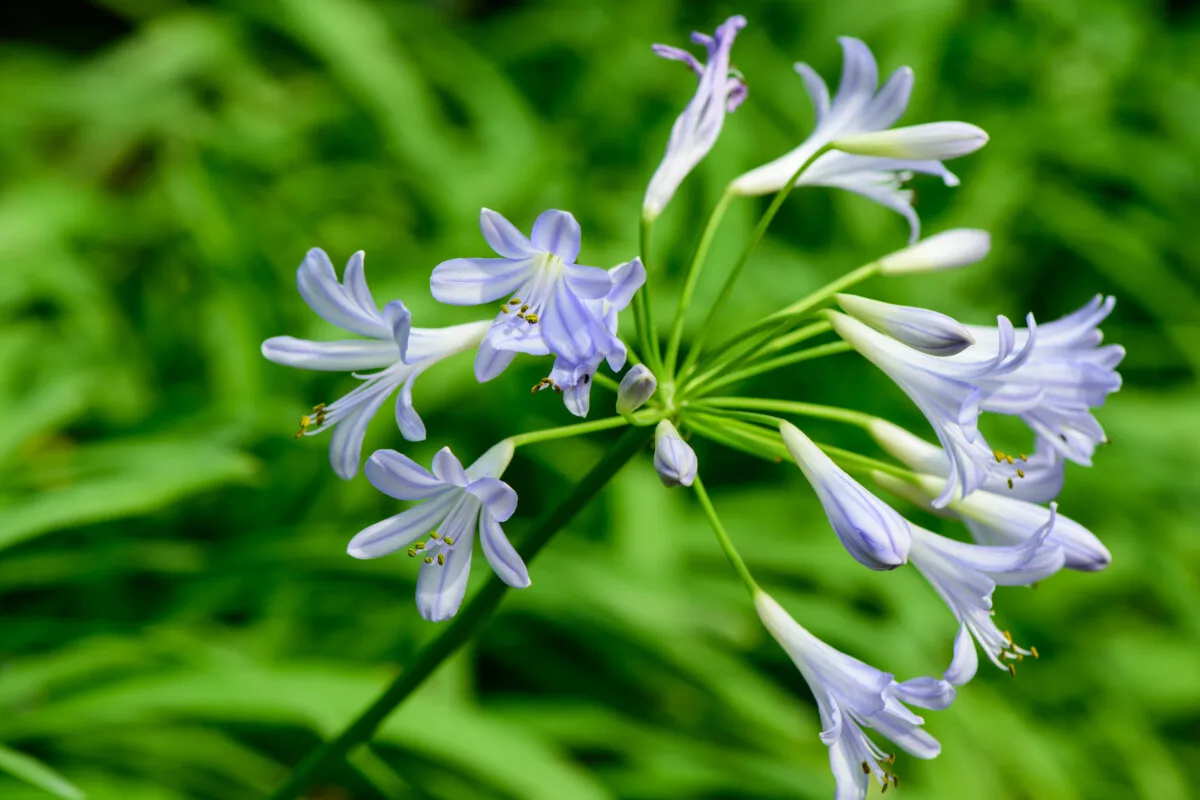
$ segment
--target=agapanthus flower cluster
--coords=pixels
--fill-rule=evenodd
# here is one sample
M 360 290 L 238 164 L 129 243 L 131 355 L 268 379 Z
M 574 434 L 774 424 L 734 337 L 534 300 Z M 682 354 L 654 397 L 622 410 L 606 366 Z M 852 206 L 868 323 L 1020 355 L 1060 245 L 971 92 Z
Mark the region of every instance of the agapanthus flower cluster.
M 324 250 L 311 249 L 297 270 L 297 288 L 314 313 L 355 337 L 318 343 L 282 335 L 263 342 L 263 355 L 281 365 L 352 374 L 358 387 L 302 416 L 297 437 L 332 431 L 329 460 L 336 475 L 351 480 L 359 470 L 366 427 L 393 394 L 398 448 L 428 436 L 414 403 L 415 380 L 428 368 L 453 355 L 473 351 L 477 383 L 496 381 L 519 355 L 541 360 L 545 376 L 531 389 L 560 393 L 568 415 L 587 419 L 540 431 L 515 431 L 467 465 L 444 447 L 427 467 L 397 449 L 377 450 L 366 459 L 365 478 L 383 494 L 411 505 L 351 536 L 347 550 L 353 558 L 406 557 L 417 564 L 416 608 L 430 622 L 450 619 L 464 602 L 476 538 L 497 580 L 514 589 L 531 586 L 530 568 L 501 526 L 521 525 L 517 493 L 502 479 L 518 447 L 625 427 L 652 454 L 663 487 L 689 489 L 712 522 L 719 544 L 748 588 L 761 622 L 799 669 L 816 698 L 839 798 L 863 798 L 871 785 L 897 786 L 896 757 L 885 742 L 920 759 L 937 757 L 941 747 L 910 707 L 943 710 L 978 672 L 978 652 L 1006 672 L 1040 652 L 998 625 L 993 604 L 996 588 L 1044 581 L 1061 569 L 1101 571 L 1112 558 L 1096 536 L 1058 509 L 1067 461 L 1089 467 L 1107 436 L 1093 414 L 1120 385 L 1121 346 L 1103 344 L 1099 326 L 1113 310 L 1114 299 L 1098 296 L 1073 313 L 1041 325 L 1029 314 L 1020 328 L 1001 314 L 993 325 L 968 324 L 943 311 L 894 305 L 847 291 L 865 281 L 968 267 L 988 255 L 991 240 L 986 231 L 957 228 L 918 241 L 920 225 L 907 184 L 919 172 L 959 184 L 942 162 L 974 152 L 987 142 L 986 132 L 960 121 L 927 122 L 896 128 L 914 88 L 913 70 L 900 66 L 880 87 L 876 59 L 863 41 L 841 38 L 844 62 L 837 92 L 804 62 L 795 67 L 815 109 L 815 127 L 792 150 L 733 178 L 709 220 L 693 258 L 671 331 L 655 329 L 643 285 L 663 289 L 648 251 L 651 226 L 717 143 L 728 116 L 750 101 L 752 80 L 789 80 L 792 76 L 744 76 L 734 65 L 734 41 L 748 21 L 738 15 L 692 40 L 705 49 L 704 61 L 675 46 L 654 45 L 656 55 L 685 65 L 698 83 L 670 132 L 665 154 L 648 184 L 640 214 L 642 251 L 609 268 L 587 266 L 579 221 L 566 210 L 546 210 L 527 229 L 486 207 L 479 218 L 483 241 L 477 251 L 428 265 L 430 293 L 441 304 L 485 307 L 477 322 L 438 328 L 415 328 L 408 307 L 397 298 L 380 306 L 366 283 L 363 253 L 352 254 L 340 279 Z M 942 674 L 902 680 L 816 638 L 761 588 L 740 556 L 704 486 L 696 437 L 773 461 L 790 460 L 805 477 L 847 555 L 881 576 L 911 564 L 947 606 L 945 647 L 927 655 Z M 782 307 L 712 346 L 703 343 L 758 238 L 749 242 L 708 317 L 693 316 L 690 302 L 724 209 L 739 196 L 776 193 L 760 227 L 764 230 L 789 192 L 807 187 L 845 188 L 906 216 L 910 245 L 841 274 L 831 285 L 799 298 L 781 284 Z M 929 430 L 918 434 L 855 410 L 817 405 L 802 397 L 755 397 L 730 391 L 765 373 L 855 351 L 881 370 L 926 418 Z M 814 417 L 865 429 L 889 457 L 889 461 L 816 442 L 802 430 L 801 420 Z M 925 530 L 875 493 L 875 488 L 964 527 L 970 542 Z M 980 429 L 988 416 L 1010 416 L 1023 422 L 1029 436 L 998 448 Z M 698 332 L 686 358 L 678 359 L 690 318 Z

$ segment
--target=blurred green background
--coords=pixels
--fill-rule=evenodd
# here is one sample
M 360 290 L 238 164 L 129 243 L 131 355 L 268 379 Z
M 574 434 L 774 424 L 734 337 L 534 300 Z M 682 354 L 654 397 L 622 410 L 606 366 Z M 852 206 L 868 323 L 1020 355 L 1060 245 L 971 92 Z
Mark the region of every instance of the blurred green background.
M 93 5 L 9 4 L 0 27 L 0 498 L 0 757 L 0 769 L 22 752 L 53 768 L 95 798 L 235 800 L 260 797 L 320 739 L 348 722 L 438 629 L 419 620 L 412 602 L 414 565 L 403 557 L 361 563 L 343 554 L 351 534 L 398 509 L 361 479 L 341 483 L 327 465 L 327 438 L 293 439 L 299 414 L 346 391 L 352 379 L 283 369 L 260 358 L 259 342 L 276 334 L 333 338 L 295 294 L 294 271 L 309 246 L 325 247 L 339 268 L 361 247 L 377 299 L 404 298 L 422 326 L 478 319 L 478 310 L 437 307 L 427 295 L 428 271 L 443 258 L 486 254 L 476 223 L 480 206 L 500 210 L 525 229 L 545 207 L 571 209 L 584 226 L 583 262 L 607 267 L 634 255 L 642 190 L 695 83 L 680 66 L 652 57 L 651 42 L 677 43 L 739 11 L 750 19 L 733 52 L 751 96 L 656 228 L 656 293 L 661 321 L 703 218 L 728 179 L 791 148 L 810 130 L 811 109 L 790 63 L 805 59 L 836 83 L 841 33 L 865 38 L 886 72 L 908 63 L 918 79 L 906 122 L 968 119 L 992 134 L 986 149 L 952 165 L 963 186 L 916 181 L 926 232 L 968 225 L 993 231 L 993 256 L 972 270 L 867 284 L 863 294 L 940 309 L 972 323 L 1031 310 L 1046 321 L 1105 291 L 1121 298 L 1105 334 L 1128 347 L 1124 388 L 1100 414 L 1114 441 L 1091 471 L 1071 466 L 1060 510 L 1096 531 L 1115 555 L 1109 570 L 996 593 L 1002 625 L 1044 654 L 1011 677 L 985 665 L 950 710 L 926 715 L 944 755 L 928 764 L 900 756 L 901 793 L 908 798 L 1189 798 L 1200 761 L 1200 284 L 1200 13 L 1189 3 L 1104 0 L 840 0 L 836 2 L 443 2 L 107 0 Z M 532 589 L 511 595 L 477 640 L 436 675 L 315 798 L 830 798 L 833 786 L 811 696 L 796 671 L 761 629 L 689 494 L 661 489 L 645 457 L 631 465 L 534 563 Z M 798 472 L 699 443 L 702 471 L 731 532 L 766 587 L 818 636 L 902 677 L 940 672 L 948 662 L 955 621 L 913 570 L 871 574 L 843 553 Z M 854 195 L 807 188 L 790 199 L 740 285 L 728 321 L 753 318 L 906 241 L 902 219 Z M 372 427 L 366 448 L 399 447 L 422 462 L 445 444 L 469 460 L 503 435 L 571 421 L 556 396 L 527 391 L 549 366 L 529 357 L 487 387 L 474 383 L 467 354 L 424 375 L 415 392 L 431 438 L 404 445 L 385 411 Z M 758 381 L 755 394 L 845 404 L 926 430 L 901 392 L 848 354 Z M 602 437 L 521 450 L 506 478 L 521 495 L 513 539 L 604 451 Z M 766 200 L 738 201 L 723 226 L 698 300 L 709 300 Z M 0 775 L 0 798 L 46 798 L 45 793 Z M 822 438 L 874 452 L 863 439 L 813 424 Z M 592 416 L 609 413 L 612 397 L 596 389 Z

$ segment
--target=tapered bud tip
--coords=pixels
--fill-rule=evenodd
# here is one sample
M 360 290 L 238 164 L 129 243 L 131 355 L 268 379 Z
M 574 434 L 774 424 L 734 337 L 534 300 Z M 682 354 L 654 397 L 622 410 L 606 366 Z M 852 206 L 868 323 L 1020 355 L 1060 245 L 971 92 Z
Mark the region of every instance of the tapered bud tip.
M 695 479 L 698 468 L 698 462 L 694 451 L 682 438 L 669 420 L 662 420 L 657 426 L 655 434 L 655 445 L 654 466 L 663 485 L 668 487 L 683 486 L 691 486 Z
M 879 259 L 880 273 L 886 275 L 894 275 L 953 269 L 974 264 L 988 255 L 991 245 L 991 237 L 987 231 L 976 229 L 953 229 L 927 238 L 908 247 Z
M 851 135 L 835 140 L 831 146 L 844 152 L 858 155 L 913 160 L 946 160 L 966 155 L 979 149 L 987 143 L 988 139 L 986 132 L 974 125 L 962 122 L 937 122 Z
M 657 384 L 655 376 L 645 365 L 637 364 L 630 369 L 620 382 L 616 404 L 616 411 L 623 416 L 628 415 L 642 406 L 656 392 Z
M 837 294 L 838 304 L 852 316 L 908 346 L 927 354 L 942 357 L 954 355 L 961 352 L 973 344 L 975 340 L 969 330 L 951 317 L 925 309 L 890 304 L 853 295 Z

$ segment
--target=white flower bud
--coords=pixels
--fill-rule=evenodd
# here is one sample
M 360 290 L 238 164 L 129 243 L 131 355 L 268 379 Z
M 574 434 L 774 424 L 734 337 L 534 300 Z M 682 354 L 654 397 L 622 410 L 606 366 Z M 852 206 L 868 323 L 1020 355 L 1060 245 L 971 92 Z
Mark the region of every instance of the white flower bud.
M 951 269 L 971 265 L 983 259 L 989 253 L 991 244 L 990 234 L 986 231 L 977 229 L 953 229 L 935 235 L 879 259 L 880 273 L 886 275 L 894 275 Z
M 623 416 L 628 415 L 642 406 L 655 392 L 657 388 L 657 382 L 655 376 L 645 365 L 637 364 L 630 369 L 622 379 L 619 386 L 616 404 L 616 411 Z
M 832 144 L 833 148 L 851 154 L 913 160 L 946 160 L 966 155 L 979 149 L 989 140 L 986 132 L 976 126 L 961 122 L 938 122 L 886 130 L 856 134 L 837 139 Z
M 839 294 L 835 296 L 840 306 L 853 317 L 890 336 L 906 345 L 922 352 L 941 357 L 956 355 L 976 342 L 965 326 L 948 316 L 927 309 L 895 305 L 853 295 Z
M 691 486 L 697 474 L 698 464 L 695 452 L 681 437 L 669 420 L 662 420 L 656 428 L 655 437 L 656 446 L 654 460 L 654 466 L 664 486 L 670 487 L 679 486 Z

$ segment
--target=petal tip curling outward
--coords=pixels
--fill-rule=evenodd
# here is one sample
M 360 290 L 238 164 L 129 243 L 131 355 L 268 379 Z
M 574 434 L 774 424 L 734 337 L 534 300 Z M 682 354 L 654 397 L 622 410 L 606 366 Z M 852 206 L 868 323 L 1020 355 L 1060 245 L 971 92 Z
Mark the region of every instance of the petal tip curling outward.
M 736 72 L 731 70 L 731 52 L 736 35 L 746 24 L 745 18 L 739 15 L 729 18 L 717 28 L 713 37 L 693 36 L 694 40 L 705 44 L 708 51 L 707 63 L 702 65 L 683 50 L 659 45 L 654 48 L 657 55 L 686 63 L 699 75 L 699 84 L 695 95 L 674 123 L 663 159 L 647 186 L 642 212 L 643 219 L 650 223 L 661 214 L 684 179 L 711 150 L 720 134 L 726 114 L 734 111 L 746 98 L 748 91 L 746 84 Z
M 876 570 L 893 570 L 907 562 L 911 539 L 908 522 L 897 512 L 858 483 L 839 467 L 810 439 L 790 422 L 780 424 L 780 433 L 790 454 L 816 492 L 831 526 L 849 554 L 863 565 Z

